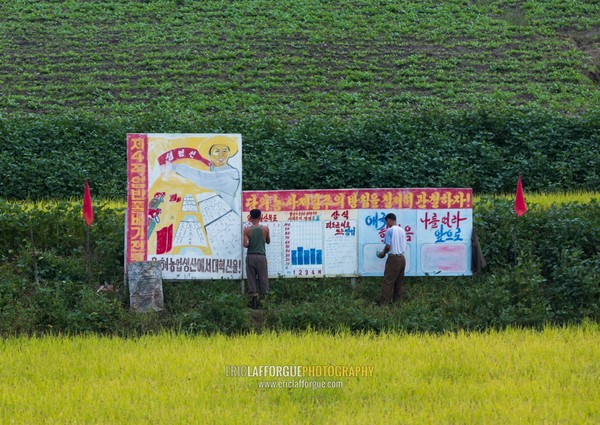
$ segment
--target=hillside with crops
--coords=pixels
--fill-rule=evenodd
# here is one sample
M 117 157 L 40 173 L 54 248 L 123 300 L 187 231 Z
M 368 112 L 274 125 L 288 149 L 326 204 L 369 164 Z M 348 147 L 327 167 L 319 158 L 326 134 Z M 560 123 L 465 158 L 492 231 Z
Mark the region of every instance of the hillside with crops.
M 60 114 L 87 111 L 104 115 L 134 115 L 152 108 L 164 108 L 188 115 L 270 116 L 293 122 L 315 114 L 342 119 L 432 108 L 469 109 L 485 104 L 534 105 L 577 116 L 600 104 L 599 80 L 600 6 L 594 1 L 517 1 L 513 0 L 389 1 L 357 0 L 331 1 L 180 1 L 151 0 L 147 1 L 6 1 L 1 7 L 1 71 L 3 92 L 0 107 L 7 113 Z
M 513 0 L 435 1 L 234 1 L 19 1 L 10 0 L 0 4 L 0 161 L 1 197 L 21 199 L 60 198 L 80 195 L 82 180 L 89 178 L 96 195 L 124 198 L 126 184 L 124 143 L 126 132 L 237 132 L 244 136 L 244 190 L 308 188 L 306 182 L 326 188 L 395 186 L 472 187 L 478 193 L 499 193 L 512 191 L 516 174 L 523 173 L 526 186 L 533 190 L 596 190 L 600 185 L 600 166 L 598 156 L 600 48 L 600 4 L 592 1 L 517 1 Z

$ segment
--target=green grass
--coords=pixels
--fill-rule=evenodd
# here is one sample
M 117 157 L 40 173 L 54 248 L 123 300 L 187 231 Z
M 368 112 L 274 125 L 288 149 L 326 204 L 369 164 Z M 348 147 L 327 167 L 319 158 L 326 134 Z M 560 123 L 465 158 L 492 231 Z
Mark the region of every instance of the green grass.
M 205 423 L 225 424 L 254 422 L 327 424 L 332 423 L 469 423 L 536 424 L 542 423 L 591 424 L 600 421 L 600 400 L 597 388 L 600 331 L 597 324 L 586 323 L 580 326 L 560 328 L 548 327 L 541 331 L 511 329 L 500 332 L 429 335 L 375 334 L 273 333 L 235 337 L 187 337 L 170 333 L 133 339 L 105 338 L 95 336 L 28 338 L 0 339 L 0 402 L 3 407 L 1 423 L 86 423 L 90 424 Z M 308 376 L 308 368 L 302 377 L 227 377 L 227 366 L 369 366 L 373 372 L 364 376 Z M 284 387 L 300 380 L 326 382 L 339 388 L 264 388 L 265 382 Z
M 594 2 L 553 0 L 549 1 L 382 1 L 350 0 L 330 2 L 288 0 L 277 2 L 246 0 L 233 2 L 184 0 L 65 2 L 8 0 L 0 5 L 0 83 L 3 88 L 0 110 L 9 113 L 63 113 L 67 111 L 87 110 L 104 114 L 134 114 L 157 107 L 191 112 L 195 114 L 270 115 L 294 121 L 308 115 L 324 115 L 341 118 L 431 107 L 470 108 L 483 104 L 535 105 L 577 115 L 600 103 L 598 46 L 600 42 L 600 5 Z

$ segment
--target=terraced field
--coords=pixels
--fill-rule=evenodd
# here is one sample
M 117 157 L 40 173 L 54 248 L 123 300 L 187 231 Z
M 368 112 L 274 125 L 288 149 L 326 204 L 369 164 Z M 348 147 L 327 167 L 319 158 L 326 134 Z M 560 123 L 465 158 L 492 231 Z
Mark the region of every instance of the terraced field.
M 133 114 L 155 108 L 166 108 L 191 114 L 271 115 L 293 121 L 309 115 L 323 115 L 342 118 L 441 106 L 462 109 L 484 104 L 535 105 L 575 115 L 600 104 L 599 76 L 600 4 L 594 1 L 528 1 L 502 0 L 400 1 L 344 0 L 335 2 L 302 0 L 264 1 L 98 1 L 9 1 L 0 4 L 0 111 L 7 113 L 57 114 L 84 110 L 107 114 Z

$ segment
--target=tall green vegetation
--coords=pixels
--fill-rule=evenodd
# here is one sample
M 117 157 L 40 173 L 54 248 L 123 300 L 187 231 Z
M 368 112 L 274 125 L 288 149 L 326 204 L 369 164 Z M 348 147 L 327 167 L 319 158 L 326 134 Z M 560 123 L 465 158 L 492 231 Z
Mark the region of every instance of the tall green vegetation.
M 0 168 L 0 196 L 15 199 L 66 198 L 81 195 L 83 182 L 88 178 L 95 196 L 124 198 L 126 187 L 125 134 L 142 130 L 149 132 L 234 132 L 243 134 L 243 190 L 284 189 L 390 187 L 472 187 L 476 193 L 504 193 L 513 191 L 518 173 L 523 173 L 527 190 L 596 190 L 600 185 L 600 114 L 589 114 L 579 117 L 570 117 L 544 110 L 525 108 L 495 108 L 488 110 L 394 114 L 356 119 L 350 122 L 332 122 L 322 118 L 307 118 L 294 125 L 267 118 L 247 121 L 245 117 L 223 119 L 179 116 L 168 112 L 132 118 L 98 119 L 90 115 L 77 115 L 24 118 L 18 121 L 0 117 L 0 158 L 4 166 Z
M 164 282 L 165 311 L 141 315 L 128 311 L 129 301 L 123 283 L 123 235 L 124 209 L 113 202 L 96 202 L 96 218 L 91 229 L 92 249 L 92 282 L 88 283 L 84 245 L 84 226 L 80 202 L 35 203 L 23 211 L 23 203 L 0 201 L 0 323 L 0 334 L 62 332 L 78 333 L 87 331 L 128 335 L 168 329 L 191 333 L 238 333 L 258 329 L 288 330 L 305 329 L 369 331 L 395 330 L 441 332 L 448 330 L 502 328 L 512 325 L 539 327 L 547 323 L 562 324 L 600 318 L 600 257 L 596 248 L 600 243 L 600 205 L 596 200 L 586 203 L 568 203 L 540 208 L 532 203 L 527 214 L 517 220 L 512 211 L 511 200 L 483 197 L 474 205 L 475 228 L 488 264 L 482 275 L 470 277 L 435 277 L 407 278 L 405 303 L 396 308 L 381 308 L 376 305 L 380 296 L 381 278 L 358 278 L 353 288 L 350 279 L 274 279 L 271 284 L 272 291 L 260 314 L 251 315 L 238 281 L 190 282 Z M 116 285 L 116 293 L 96 293 L 97 288 L 105 282 Z
M 164 327 L 192 332 L 238 332 L 266 326 L 274 329 L 319 328 L 434 330 L 495 328 L 513 324 L 538 326 L 547 321 L 560 323 L 598 317 L 598 203 L 577 204 L 534 210 L 516 223 L 511 216 L 509 201 L 491 200 L 476 206 L 476 224 L 490 267 L 476 278 L 415 279 L 408 282 L 406 305 L 390 311 L 373 308 L 380 282 L 365 278 L 352 289 L 347 281 L 285 281 L 275 284 L 271 303 L 263 316 L 250 317 L 236 283 L 184 283 L 165 286 L 166 312 L 141 316 L 129 314 L 123 288 L 116 295 L 95 293 L 98 284 L 122 280 L 123 208 L 96 202 L 97 219 L 92 230 L 94 283 L 87 285 L 80 206 L 65 200 L 81 196 L 85 179 L 89 179 L 94 198 L 124 199 L 126 186 L 125 141 L 127 132 L 233 132 L 243 134 L 244 190 L 373 187 L 471 186 L 478 195 L 513 192 L 517 174 L 523 174 L 526 191 L 598 190 L 600 183 L 600 92 L 599 87 L 600 3 L 591 1 L 521 0 L 376 1 L 236 0 L 61 1 L 7 0 L 0 5 L 0 333 L 77 332 L 139 333 Z M 24 200 L 45 200 L 23 212 Z

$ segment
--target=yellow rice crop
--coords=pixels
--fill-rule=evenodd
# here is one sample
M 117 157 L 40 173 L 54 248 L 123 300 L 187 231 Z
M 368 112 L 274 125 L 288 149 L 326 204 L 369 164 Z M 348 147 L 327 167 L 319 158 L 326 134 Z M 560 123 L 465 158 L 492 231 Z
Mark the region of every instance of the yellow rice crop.
M 11 338 L 0 341 L 0 414 L 2 423 L 30 424 L 43 423 L 124 424 L 252 424 L 256 423 L 365 424 L 379 423 L 534 424 L 544 423 L 583 424 L 600 423 L 600 325 L 586 322 L 580 326 L 563 328 L 549 327 L 541 331 L 514 329 L 498 332 L 433 335 L 372 334 L 270 333 L 231 337 L 225 336 L 195 337 L 167 334 L 130 339 L 91 336 L 77 337 Z M 260 367 L 304 366 L 306 375 L 293 377 L 277 376 L 228 376 L 233 369 L 256 371 Z M 355 366 L 371 367 L 372 374 L 363 376 L 339 376 L 341 371 Z M 300 381 L 324 383 L 338 388 L 294 388 Z M 321 369 L 332 376 L 307 376 L 321 366 L 335 366 Z M 261 388 L 265 382 L 273 383 L 277 388 Z
M 542 193 L 530 192 L 532 193 L 525 192 L 524 196 L 526 203 L 530 206 L 543 209 L 551 207 L 553 205 L 559 205 L 567 203 L 579 203 L 584 204 L 589 203 L 593 198 L 600 202 L 600 193 L 596 192 L 572 191 L 574 192 L 554 192 Z M 498 195 L 494 197 L 505 199 L 514 199 L 515 195 L 514 193 L 510 194 Z M 476 203 L 482 198 L 479 196 L 474 196 L 474 203 Z

